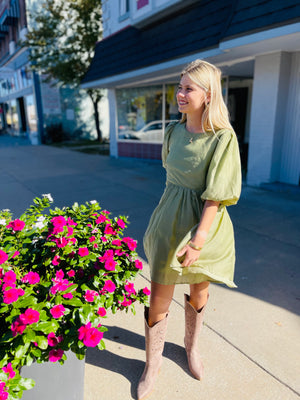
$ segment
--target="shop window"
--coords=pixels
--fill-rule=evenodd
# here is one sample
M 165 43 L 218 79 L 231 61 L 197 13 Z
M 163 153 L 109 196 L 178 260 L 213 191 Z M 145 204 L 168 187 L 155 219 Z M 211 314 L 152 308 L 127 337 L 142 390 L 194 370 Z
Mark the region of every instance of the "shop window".
M 121 140 L 133 140 L 143 142 L 162 143 L 166 120 L 164 123 L 162 114 L 163 88 L 161 84 L 157 86 L 122 89 L 116 90 L 118 117 L 118 138 Z
M 165 87 L 166 92 L 165 97 L 165 116 L 166 120 L 180 120 L 181 118 L 181 113 L 178 112 L 178 107 L 177 103 L 176 96 L 178 85 L 176 84 L 167 84 Z

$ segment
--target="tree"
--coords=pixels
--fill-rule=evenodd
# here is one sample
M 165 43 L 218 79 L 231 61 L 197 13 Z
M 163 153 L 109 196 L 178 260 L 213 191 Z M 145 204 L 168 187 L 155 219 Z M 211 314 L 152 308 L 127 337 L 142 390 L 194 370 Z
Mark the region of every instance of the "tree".
M 36 9 L 29 14 L 30 22 L 26 40 L 21 44 L 29 49 L 29 59 L 33 69 L 37 70 L 47 75 L 46 81 L 57 80 L 60 85 L 67 85 L 74 88 L 79 86 L 92 60 L 96 43 L 102 36 L 102 9 L 100 0 L 46 0 L 36 2 Z M 98 105 L 103 95 L 100 89 L 89 89 L 87 92 L 93 104 L 96 129 L 98 140 L 102 142 L 102 135 L 99 124 L 99 118 Z

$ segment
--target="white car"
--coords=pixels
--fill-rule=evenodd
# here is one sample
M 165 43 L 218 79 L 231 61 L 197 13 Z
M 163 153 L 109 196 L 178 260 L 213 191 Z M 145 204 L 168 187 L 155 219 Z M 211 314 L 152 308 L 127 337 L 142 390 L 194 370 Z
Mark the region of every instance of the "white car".
M 151 122 L 147 124 L 141 129 L 132 133 L 136 138 L 144 142 L 161 143 L 163 142 L 163 123 L 161 120 L 157 120 Z M 170 122 L 173 122 L 170 120 L 166 120 L 165 123 L 165 128 L 167 127 Z

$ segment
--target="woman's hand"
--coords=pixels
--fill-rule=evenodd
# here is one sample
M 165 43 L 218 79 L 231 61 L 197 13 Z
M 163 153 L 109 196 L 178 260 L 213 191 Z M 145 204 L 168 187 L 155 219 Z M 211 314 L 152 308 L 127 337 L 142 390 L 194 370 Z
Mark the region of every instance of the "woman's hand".
M 175 255 L 179 258 L 184 257 L 183 261 L 181 263 L 182 267 L 187 267 L 191 266 L 194 262 L 198 260 L 200 253 L 201 250 L 196 250 L 191 247 L 188 244 L 186 245 Z

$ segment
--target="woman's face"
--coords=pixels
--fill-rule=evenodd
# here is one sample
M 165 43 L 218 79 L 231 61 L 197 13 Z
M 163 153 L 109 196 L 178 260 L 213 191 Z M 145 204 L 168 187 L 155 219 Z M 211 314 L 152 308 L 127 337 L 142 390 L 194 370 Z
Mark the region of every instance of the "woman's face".
M 201 88 L 190 79 L 188 75 L 184 75 L 181 79 L 178 88 L 176 98 L 177 98 L 178 108 L 179 112 L 184 113 L 188 115 L 196 114 L 201 115 L 204 109 L 206 98 L 206 94 L 205 90 Z

